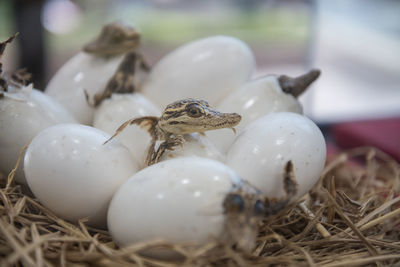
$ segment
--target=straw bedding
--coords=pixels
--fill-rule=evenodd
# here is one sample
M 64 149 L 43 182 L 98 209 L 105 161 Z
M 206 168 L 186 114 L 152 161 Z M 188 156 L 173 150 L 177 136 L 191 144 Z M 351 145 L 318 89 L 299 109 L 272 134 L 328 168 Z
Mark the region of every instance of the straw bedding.
M 87 227 L 84 220 L 75 225 L 60 219 L 30 196 L 23 193 L 21 187 L 13 182 L 13 175 L 0 174 L 1 185 L 0 196 L 0 264 L 2 266 L 167 266 L 328 266 L 387 266 L 400 265 L 400 223 L 399 164 L 384 153 L 374 148 L 360 148 L 344 152 L 329 159 L 318 183 L 308 195 L 276 217 L 270 219 L 264 223 L 259 234 L 256 248 L 250 255 L 221 244 L 216 240 L 199 248 L 189 248 L 159 240 L 138 244 L 125 248 L 118 248 L 113 242 L 108 232 Z M 171 261 L 148 258 L 139 253 L 144 249 L 152 247 L 167 247 L 182 255 L 179 260 Z

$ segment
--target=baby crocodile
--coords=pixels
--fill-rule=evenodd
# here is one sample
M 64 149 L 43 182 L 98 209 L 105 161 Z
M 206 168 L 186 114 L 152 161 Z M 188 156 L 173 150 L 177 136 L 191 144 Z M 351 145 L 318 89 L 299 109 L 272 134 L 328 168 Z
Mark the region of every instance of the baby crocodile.
M 83 51 L 94 54 L 102 56 L 113 56 L 123 54 L 126 52 L 138 49 L 140 45 L 140 33 L 136 29 L 125 24 L 120 22 L 114 22 L 104 26 L 101 32 L 98 37 L 94 40 L 90 42 L 83 47 Z
M 115 22 L 106 25 L 103 27 L 101 32 L 97 38 L 83 47 L 83 50 L 88 53 L 91 53 L 97 56 L 115 56 L 125 54 L 115 73 L 109 80 L 104 90 L 96 94 L 93 98 L 93 102 L 89 102 L 89 94 L 85 91 L 85 96 L 89 105 L 96 107 L 105 99 L 109 98 L 114 93 L 131 93 L 135 91 L 134 78 L 137 67 L 147 72 L 150 70 L 150 67 L 144 58 L 142 54 L 138 51 L 140 46 L 140 33 L 134 28 L 119 22 Z
M 172 150 L 177 146 L 182 146 L 184 142 L 183 135 L 198 132 L 203 135 L 205 131 L 227 128 L 233 128 L 241 121 L 241 115 L 234 113 L 222 113 L 212 109 L 206 101 L 188 98 L 174 102 L 168 105 L 162 113 L 161 117 L 149 116 L 131 119 L 122 124 L 111 138 L 104 143 L 106 143 L 120 133 L 123 129 L 129 125 L 136 124 L 148 131 L 152 138 L 146 159 L 146 165 L 148 166 L 158 162 L 163 153 L 167 150 Z M 156 141 L 162 141 L 158 147 L 156 151 Z

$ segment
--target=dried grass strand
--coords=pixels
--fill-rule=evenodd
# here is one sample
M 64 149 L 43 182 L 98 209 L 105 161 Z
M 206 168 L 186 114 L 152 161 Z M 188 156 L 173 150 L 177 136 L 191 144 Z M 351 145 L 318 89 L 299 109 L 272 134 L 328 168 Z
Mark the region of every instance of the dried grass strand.
M 342 211 L 340 207 L 326 189 L 325 190 L 330 201 L 334 206 L 338 214 L 353 231 L 360 239 L 365 245 L 368 249 L 371 255 L 375 256 L 379 255 L 378 251 L 376 250 L 364 236 L 354 223 L 350 220 L 346 214 Z
M 258 244 L 252 254 L 247 254 L 213 240 L 200 247 L 172 244 L 163 240 L 148 241 L 121 248 L 114 244 L 108 232 L 88 226 L 83 218 L 76 224 L 64 220 L 43 206 L 35 199 L 23 193 L 20 186 L 13 182 L 15 171 L 6 177 L 0 174 L 0 181 L 2 185 L 0 189 L 0 266 L 141 266 L 145 267 L 152 266 L 172 267 L 179 266 L 264 266 L 268 265 L 285 266 L 383 266 L 400 264 L 400 214 L 399 165 L 385 153 L 371 148 L 360 148 L 342 153 L 328 163 L 318 183 L 310 192 L 306 200 L 301 200 L 295 205 L 276 217 L 269 218 L 261 227 L 257 240 Z M 141 252 L 161 247 L 170 250 L 179 256 L 179 260 L 165 260 L 146 257 Z
M 14 168 L 13 168 L 9 174 L 7 179 L 7 183 L 5 188 L 4 190 L 6 194 L 14 180 L 15 174 L 24 156 L 25 152 L 31 141 L 31 139 L 27 144 L 23 146 L 23 147 L 20 151 Z
M 365 266 L 365 264 L 371 263 L 375 263 L 380 261 L 384 261 L 396 259 L 400 259 L 400 255 L 381 255 L 379 256 L 367 257 L 365 258 L 351 259 L 340 261 L 328 264 L 325 264 L 324 267 L 332 267 L 351 266 Z

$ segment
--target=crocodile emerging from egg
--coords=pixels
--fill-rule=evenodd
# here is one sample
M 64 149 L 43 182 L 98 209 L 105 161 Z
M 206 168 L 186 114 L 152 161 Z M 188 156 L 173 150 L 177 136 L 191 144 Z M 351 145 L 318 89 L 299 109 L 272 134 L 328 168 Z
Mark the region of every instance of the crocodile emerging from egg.
M 148 116 L 130 119 L 124 123 L 117 129 L 115 133 L 106 143 L 115 137 L 129 125 L 136 124 L 148 131 L 152 138 L 146 160 L 146 165 L 151 165 L 158 162 L 160 158 L 166 150 L 172 150 L 177 146 L 182 146 L 184 142 L 183 135 L 198 132 L 202 134 L 206 131 L 227 128 L 233 128 L 241 121 L 241 116 L 236 113 L 222 113 L 213 109 L 206 101 L 188 98 L 170 103 L 165 109 L 160 117 Z M 156 150 L 155 148 L 157 141 L 163 141 Z

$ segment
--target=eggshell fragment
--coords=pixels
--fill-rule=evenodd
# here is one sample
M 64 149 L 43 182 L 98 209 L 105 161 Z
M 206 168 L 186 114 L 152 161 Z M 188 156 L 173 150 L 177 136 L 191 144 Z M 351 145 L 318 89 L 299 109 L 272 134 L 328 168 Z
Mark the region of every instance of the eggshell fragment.
M 111 136 L 95 128 L 76 124 L 60 124 L 41 131 L 32 141 L 26 152 L 24 167 L 26 177 L 29 187 L 42 204 L 64 219 L 74 222 L 85 217 L 89 218 L 88 224 L 102 228 L 106 227 L 106 216 L 108 205 L 114 193 L 122 183 L 139 169 L 133 160 L 127 148 L 115 140 L 105 145 L 102 144 Z
M 42 130 L 53 125 L 61 123 L 73 123 L 77 122 L 74 118 L 64 107 L 48 96 L 37 90 L 28 87 L 20 89 L 10 87 L 3 98 L 0 101 L 0 170 L 7 174 L 14 168 L 20 153 L 23 147 L 28 144 L 33 137 Z M 17 171 L 14 177 L 18 183 L 26 184 L 22 166 L 20 166 Z
M 125 183 L 121 186 L 112 199 L 108 214 L 108 226 L 113 239 L 120 245 L 124 246 L 138 242 L 159 239 L 163 239 L 170 242 L 191 245 L 201 245 L 213 238 L 218 238 L 224 230 L 223 202 L 226 195 L 232 188 L 234 184 L 240 183 L 240 179 L 237 174 L 225 165 L 217 161 L 198 157 L 184 157 L 161 162 L 144 169 L 134 175 Z
M 254 57 L 249 47 L 245 43 L 238 39 L 232 37 L 222 36 L 214 36 L 191 42 L 180 47 L 168 54 L 155 65 L 143 86 L 143 93 L 151 99 L 161 107 L 163 107 L 179 99 L 190 97 L 192 98 L 205 100 L 214 105 L 234 89 L 239 87 L 247 81 L 252 73 L 255 65 Z
M 107 83 L 114 73 L 122 59 L 123 56 L 105 57 L 100 57 L 82 52 L 79 52 L 62 66 L 50 81 L 44 92 L 55 99 L 71 112 L 80 123 L 89 125 L 92 123 L 94 108 L 87 104 L 84 92 L 86 90 L 91 99 L 95 94 L 104 90 Z
M 225 161 L 225 155 L 219 151 L 213 143 L 205 136 L 201 135 L 196 133 L 184 135 L 185 143 L 181 146 L 174 147 L 174 150 L 167 150 L 160 159 L 160 161 L 167 160 L 174 158 L 182 157 L 195 156 L 213 159 L 223 162 Z
M 235 127 L 238 134 L 250 123 L 259 118 L 270 113 L 277 112 L 293 112 L 302 114 L 302 106 L 294 96 L 283 92 L 276 76 L 267 76 L 247 82 L 244 86 L 234 91 L 221 101 L 217 107 L 217 110 L 224 112 L 236 112 L 242 116 L 241 122 Z M 223 130 L 210 131 L 208 135 L 210 139 L 215 143 L 220 150 L 226 152 L 232 144 L 235 138 L 229 129 L 221 129 Z
M 145 116 L 160 116 L 161 112 L 158 107 L 140 93 L 135 93 L 133 94 L 113 94 L 111 98 L 104 101 L 95 112 L 93 123 L 94 127 L 102 130 L 112 135 L 118 128 L 122 124 L 128 120 L 133 118 L 137 118 Z M 123 130 L 116 138 L 129 149 L 135 161 L 143 165 L 151 139 L 150 133 L 136 125 L 130 125 Z
M 240 175 L 251 184 L 260 190 L 270 198 L 280 198 L 285 196 L 282 183 L 285 164 L 291 159 L 294 166 L 294 172 L 298 185 L 298 192 L 296 196 L 293 200 L 302 196 L 309 191 L 319 178 L 324 166 L 326 157 L 326 146 L 324 138 L 319 128 L 309 119 L 304 116 L 295 113 L 285 112 L 280 113 L 272 113 L 262 117 L 247 126 L 237 138 L 229 150 L 226 163 Z

